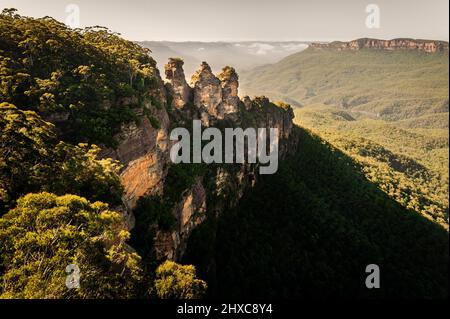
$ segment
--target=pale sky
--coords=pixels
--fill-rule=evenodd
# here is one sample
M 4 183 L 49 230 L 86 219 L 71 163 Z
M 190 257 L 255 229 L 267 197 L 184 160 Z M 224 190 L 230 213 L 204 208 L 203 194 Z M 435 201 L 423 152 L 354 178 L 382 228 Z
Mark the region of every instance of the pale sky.
M 287 41 L 296 40 L 315 41 L 348 40 L 363 37 L 371 37 L 387 39 L 403 37 L 444 40 L 449 40 L 449 0 L 172 0 L 67 0 L 0 0 L 0 8 L 18 8 L 20 14 L 35 17 L 51 16 L 60 21 L 65 22 L 69 14 L 64 11 L 69 4 L 76 4 L 79 8 L 80 26 L 102 25 L 122 34 L 128 40 L 213 41 Z M 380 28 L 370 28 L 366 27 L 366 8 L 367 4 L 377 4 L 380 10 Z

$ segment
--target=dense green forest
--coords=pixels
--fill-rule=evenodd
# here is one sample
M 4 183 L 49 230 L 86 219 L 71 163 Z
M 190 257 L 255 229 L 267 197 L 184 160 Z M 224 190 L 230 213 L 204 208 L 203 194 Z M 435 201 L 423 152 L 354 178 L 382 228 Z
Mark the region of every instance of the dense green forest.
M 154 99 L 150 93 L 159 78 L 153 61 L 146 50 L 101 27 L 73 30 L 49 17 L 34 19 L 18 15 L 14 9 L 5 9 L 0 17 L 0 68 L 1 84 L 0 89 L 2 138 L 0 146 L 3 152 L 0 175 L 1 213 L 13 206 L 17 198 L 27 193 L 43 190 L 62 194 L 69 193 L 85 196 L 90 200 L 101 200 L 114 205 L 121 204 L 121 186 L 117 176 L 118 164 L 110 160 L 100 160 L 95 157 L 100 149 L 96 145 L 114 145 L 113 136 L 123 122 L 137 120 L 133 108 L 142 108 L 143 99 Z M 123 102 L 135 99 L 136 104 Z M 156 101 L 154 107 L 165 101 Z
M 244 298 L 250 296 L 254 298 L 377 298 L 381 297 L 394 298 L 442 298 L 448 296 L 448 267 L 449 257 L 448 234 L 444 228 L 401 206 L 364 177 L 358 164 L 328 143 L 304 129 L 296 128 L 300 143 L 296 154 L 282 163 L 277 174 L 267 176 L 250 192 L 245 195 L 237 208 L 228 211 L 216 219 L 213 215 L 192 234 L 186 261 L 197 265 L 201 274 L 209 284 L 209 296 L 214 298 L 221 297 Z M 365 285 L 365 267 L 369 264 L 376 264 L 380 267 L 382 284 L 380 289 L 368 290 Z

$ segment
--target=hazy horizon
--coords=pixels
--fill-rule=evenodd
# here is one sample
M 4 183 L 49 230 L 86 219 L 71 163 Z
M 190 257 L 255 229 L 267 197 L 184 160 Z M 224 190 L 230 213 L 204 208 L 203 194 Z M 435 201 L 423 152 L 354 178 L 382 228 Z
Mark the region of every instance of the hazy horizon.
M 124 3 L 118 0 L 99 0 L 95 2 L 85 0 L 71 1 L 49 0 L 34 1 L 30 0 L 1 0 L 1 8 L 17 8 L 21 15 L 36 17 L 50 16 L 62 22 L 66 21 L 68 14 L 65 7 L 70 4 L 76 4 L 79 9 L 79 27 L 98 25 L 107 27 L 130 40 L 137 41 L 204 42 L 241 42 L 262 41 L 266 42 L 329 41 L 339 40 L 344 41 L 365 37 L 385 39 L 400 38 L 430 39 L 449 41 L 449 2 L 445 0 L 426 1 L 422 0 L 343 0 L 338 2 L 330 0 L 313 1 L 309 0 L 249 0 L 245 1 L 231 0 L 224 1 L 204 0 L 175 0 L 170 2 L 161 0 L 134 0 Z M 368 15 L 365 8 L 370 4 L 376 4 L 380 11 L 380 28 L 368 28 L 365 22 Z

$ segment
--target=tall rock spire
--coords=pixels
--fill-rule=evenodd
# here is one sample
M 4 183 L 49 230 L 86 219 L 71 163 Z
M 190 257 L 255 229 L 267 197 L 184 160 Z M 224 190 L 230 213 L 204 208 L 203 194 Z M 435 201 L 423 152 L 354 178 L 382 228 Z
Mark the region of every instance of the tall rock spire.
M 188 103 L 191 98 L 192 90 L 187 83 L 185 77 L 183 66 L 184 63 L 182 59 L 176 58 L 169 58 L 168 62 L 165 66 L 165 73 L 167 81 L 166 87 L 172 97 L 171 106 L 178 109 L 183 107 Z
M 223 102 L 222 105 L 222 109 L 224 114 L 229 114 L 234 113 L 238 111 L 238 106 L 239 102 L 238 91 L 239 84 L 238 80 L 239 78 L 234 68 L 227 66 L 222 69 L 222 71 L 218 77 L 221 82 Z
M 194 87 L 194 105 L 199 108 L 205 108 L 208 114 L 215 117 L 219 119 L 223 119 L 223 114 L 219 107 L 222 102 L 222 89 L 221 82 L 212 72 L 210 66 L 206 62 L 202 62 L 201 66 L 192 77 L 191 83 Z

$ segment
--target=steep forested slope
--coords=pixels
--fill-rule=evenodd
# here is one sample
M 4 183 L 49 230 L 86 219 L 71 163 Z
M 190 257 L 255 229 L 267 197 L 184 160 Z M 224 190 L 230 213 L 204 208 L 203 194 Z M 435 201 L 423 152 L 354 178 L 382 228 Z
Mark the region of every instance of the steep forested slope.
M 363 167 L 366 177 L 378 185 L 391 197 L 406 207 L 411 208 L 419 212 L 424 216 L 448 228 L 448 129 L 410 128 L 401 125 L 373 119 L 358 119 L 352 118 L 352 112 L 327 106 L 316 106 L 297 108 L 296 113 L 297 123 L 310 129 L 360 163 Z M 433 120 L 432 125 L 438 124 Z
M 193 234 L 186 260 L 199 265 L 200 271 L 210 284 L 210 297 L 297 298 L 358 297 L 362 298 L 444 297 L 448 296 L 448 233 L 440 226 L 401 206 L 364 178 L 360 171 L 360 167 L 344 154 L 304 129 L 297 128 L 300 141 L 298 150 L 293 157 L 282 163 L 278 174 L 264 178 L 251 193 L 246 194 L 238 208 L 227 212 L 217 219 L 212 218 Z M 365 267 L 370 264 L 378 264 L 381 272 L 381 289 L 368 290 L 365 285 Z

